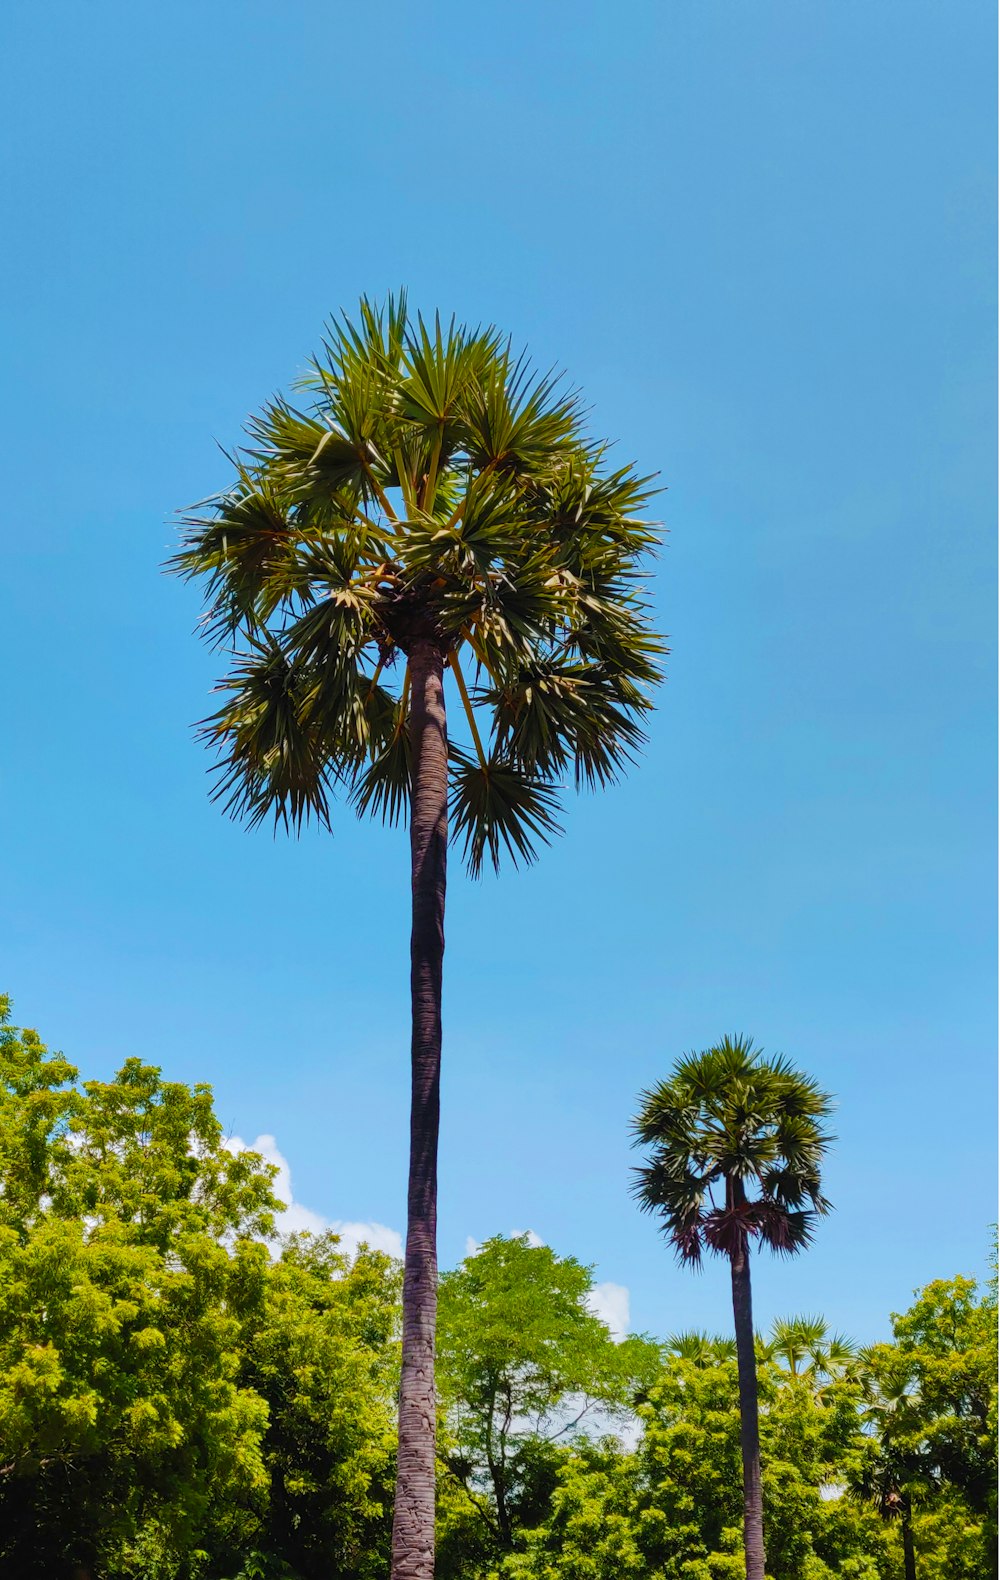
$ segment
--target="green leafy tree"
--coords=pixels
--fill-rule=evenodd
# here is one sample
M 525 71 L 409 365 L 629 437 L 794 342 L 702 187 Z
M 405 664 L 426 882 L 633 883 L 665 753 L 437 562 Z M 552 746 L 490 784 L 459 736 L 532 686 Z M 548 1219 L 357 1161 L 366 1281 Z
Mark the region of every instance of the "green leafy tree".
M 866 1392 L 866 1420 L 873 1441 L 853 1483 L 855 1493 L 874 1502 L 883 1516 L 899 1525 L 907 1580 L 930 1575 L 985 1576 L 996 1575 L 997 1307 L 993 1290 L 981 1298 L 973 1279 L 937 1280 L 924 1288 L 906 1313 L 892 1315 L 894 1342 L 867 1348 L 860 1357 Z
M 571 1257 L 559 1257 L 547 1246 L 530 1244 L 527 1236 L 493 1237 L 440 1280 L 438 1354 L 448 1451 L 442 1456 L 449 1479 L 458 1483 L 491 1539 L 484 1549 L 510 1550 L 515 1530 L 540 1518 L 554 1479 L 554 1446 L 586 1429 L 594 1421 L 608 1428 L 629 1415 L 637 1394 L 658 1370 L 659 1348 L 636 1335 L 618 1342 L 592 1310 L 593 1273 Z
M 0 1148 L 4 1187 L 0 1197 L 0 1556 L 11 1573 L 48 1577 L 100 1565 L 105 1573 L 172 1575 L 181 1556 L 193 1552 L 206 1525 L 217 1529 L 220 1547 L 239 1553 L 267 1487 L 260 1448 L 267 1406 L 238 1380 L 240 1317 L 261 1287 L 269 1257 L 260 1239 L 272 1226 L 271 1170 L 259 1157 L 226 1151 L 207 1088 L 164 1082 L 155 1069 L 129 1059 L 113 1081 L 75 1084 L 76 1071 L 60 1055 L 50 1056 L 36 1033 L 11 1028 L 5 1001 L 0 1036 Z
M 388 1568 L 394 1472 L 400 1268 L 388 1258 L 364 1249 L 349 1260 L 330 1236 L 290 1236 L 274 1259 L 272 1169 L 258 1156 L 226 1147 L 207 1087 L 168 1082 L 151 1066 L 129 1059 L 113 1081 L 78 1083 L 76 1069 L 29 1031 L 15 1031 L 3 1000 L 0 1034 L 0 1573 L 50 1580 L 95 1575 L 114 1580 L 314 1580 L 336 1574 L 347 1580 L 377 1580 Z
M 766 1058 L 747 1038 L 727 1038 L 711 1049 L 679 1061 L 670 1077 L 645 1094 L 634 1128 L 636 1142 L 649 1148 L 647 1165 L 637 1171 L 635 1192 L 642 1208 L 659 1216 L 665 1233 L 683 1264 L 699 1265 L 704 1249 L 726 1256 L 730 1264 L 738 1366 L 742 1440 L 745 1560 L 747 1580 L 765 1580 L 765 1567 L 758 1403 L 750 1272 L 750 1249 L 758 1241 L 782 1255 L 794 1254 L 810 1242 L 816 1217 L 829 1206 L 820 1192 L 820 1166 L 829 1138 L 822 1125 L 832 1106 L 829 1097 L 782 1058 Z
M 901 1536 L 904 1580 L 918 1580 L 913 1533 L 913 1512 L 912 1489 L 920 1476 L 919 1467 L 889 1447 L 873 1441 L 852 1471 L 850 1491 L 854 1498 L 875 1508 L 883 1521 L 898 1523 Z
M 412 1096 L 393 1577 L 424 1580 L 432 1574 L 434 1545 L 436 1220 L 442 965 L 449 824 L 474 874 L 504 853 L 526 861 L 555 830 L 559 786 L 566 775 L 599 786 L 619 775 L 639 745 L 662 645 L 651 631 L 637 571 L 655 536 L 639 518 L 649 497 L 648 484 L 587 436 L 578 400 L 550 377 L 538 377 L 497 332 L 411 320 L 402 296 L 380 308 L 363 301 L 356 321 L 336 321 L 303 386 L 307 410 L 275 398 L 252 423 L 230 487 L 188 517 L 175 569 L 208 583 L 210 639 L 242 645 L 223 684 L 225 700 L 204 731 L 222 754 L 218 792 L 231 812 L 254 824 L 270 815 L 295 828 L 310 815 L 326 825 L 335 789 L 361 812 L 410 821 Z M 451 674 L 466 735 L 448 740 L 445 671 Z
M 548 1516 L 535 1530 L 526 1531 L 498 1573 L 523 1580 L 616 1580 L 620 1574 L 642 1580 L 734 1580 L 746 1572 L 742 1549 L 741 1428 L 736 1361 L 702 1348 L 693 1356 L 670 1354 L 640 1409 L 645 1430 L 634 1454 L 612 1446 L 579 1444 L 563 1456 Z M 791 1379 L 786 1371 L 766 1361 L 761 1366 L 763 1472 L 769 1519 L 768 1575 L 774 1580 L 890 1579 L 892 1555 L 887 1534 L 875 1513 L 840 1495 L 845 1469 L 864 1447 L 856 1381 L 837 1381 L 820 1400 L 803 1379 Z
M 286 1242 L 278 1259 L 268 1268 L 262 1300 L 249 1307 L 242 1330 L 240 1382 L 265 1400 L 269 1414 L 261 1451 L 269 1482 L 269 1494 L 255 1541 L 272 1568 L 282 1565 L 300 1580 L 324 1580 L 333 1575 L 359 1580 L 378 1580 L 387 1573 L 395 1459 L 395 1398 L 398 1385 L 398 1267 L 387 1256 L 362 1248 L 352 1261 L 339 1252 L 335 1236 L 294 1235 Z

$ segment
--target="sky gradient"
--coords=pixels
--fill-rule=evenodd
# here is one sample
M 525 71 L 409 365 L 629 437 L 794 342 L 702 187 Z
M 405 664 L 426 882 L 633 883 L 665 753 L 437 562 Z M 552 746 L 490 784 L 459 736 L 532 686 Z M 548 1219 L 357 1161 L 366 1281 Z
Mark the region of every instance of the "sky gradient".
M 244 417 L 301 370 L 331 312 L 404 283 L 415 306 L 497 323 L 584 389 L 596 431 L 664 483 L 656 605 L 673 650 L 645 758 L 623 787 L 571 803 L 564 836 L 531 871 L 471 884 L 453 862 L 447 935 L 440 1249 L 444 1266 L 491 1233 L 528 1228 L 630 1292 L 632 1326 L 656 1332 L 730 1324 L 723 1270 L 682 1274 L 630 1201 L 628 1124 L 639 1092 L 683 1053 L 740 1030 L 799 1062 L 839 1097 L 827 1191 L 838 1208 L 805 1258 L 756 1272 L 757 1317 L 808 1309 L 869 1340 L 928 1278 L 983 1268 L 995 1206 L 995 17 L 988 0 L 690 0 L 333 6 L 318 0 L 63 4 L 9 6 L 0 25 L 7 242 L 2 252 L 4 673 L 2 981 L 23 1019 L 95 1077 L 137 1053 L 178 1079 L 211 1081 L 227 1131 L 275 1137 L 303 1207 L 326 1219 L 403 1228 L 408 1050 L 408 863 L 404 836 L 341 814 L 334 837 L 275 838 L 229 825 L 207 799 L 206 758 L 191 734 L 221 663 L 193 638 L 199 596 L 159 573 L 173 542 L 172 513 L 220 486 Z

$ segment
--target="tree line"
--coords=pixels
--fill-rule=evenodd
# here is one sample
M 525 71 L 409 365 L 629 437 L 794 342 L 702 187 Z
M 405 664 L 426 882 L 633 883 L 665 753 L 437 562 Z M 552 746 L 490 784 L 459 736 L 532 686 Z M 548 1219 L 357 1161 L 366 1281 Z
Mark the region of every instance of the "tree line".
M 186 1086 L 133 1058 L 109 1081 L 81 1081 L 71 1063 L 10 1022 L 5 1007 L 0 1049 L 0 1568 L 9 1574 L 141 1580 L 381 1580 L 390 1566 L 402 1343 L 401 1266 L 368 1248 L 346 1257 L 332 1235 L 275 1237 L 274 1169 L 255 1153 L 229 1149 L 206 1085 Z M 708 1333 L 615 1337 L 594 1312 L 591 1270 L 525 1237 L 494 1237 L 437 1281 L 436 1568 L 448 1580 L 728 1580 L 744 1575 L 744 1429 L 738 1340 Z M 932 1283 L 892 1320 L 892 1340 L 859 1349 L 817 1317 L 791 1317 L 752 1339 L 768 1575 L 774 1579 L 973 1580 L 996 1573 L 996 1288 L 955 1276 Z M 668 1083 L 642 1105 L 648 1122 L 677 1091 Z

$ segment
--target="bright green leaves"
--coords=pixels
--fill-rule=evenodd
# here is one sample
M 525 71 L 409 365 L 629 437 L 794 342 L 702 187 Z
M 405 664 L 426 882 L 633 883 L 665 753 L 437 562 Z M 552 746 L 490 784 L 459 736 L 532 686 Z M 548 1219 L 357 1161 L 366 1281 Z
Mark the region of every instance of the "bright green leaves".
M 460 723 L 451 784 L 457 836 L 474 872 L 508 854 L 526 860 L 555 828 L 554 810 L 564 782 L 600 787 L 620 776 L 644 740 L 641 724 L 665 649 L 651 625 L 639 574 L 657 536 L 641 516 L 651 497 L 650 482 L 628 467 L 613 469 L 583 430 L 579 400 L 554 376 L 538 376 L 496 331 L 409 317 L 402 295 L 334 322 L 306 381 L 312 407 L 304 412 L 279 396 L 251 421 L 234 486 L 188 513 L 174 571 L 204 581 L 210 597 L 205 633 L 220 644 L 244 640 L 221 687 L 226 697 L 203 733 L 220 754 L 218 793 L 229 813 L 255 824 L 268 815 L 296 830 L 310 816 L 327 825 L 337 787 L 358 809 L 397 821 L 409 812 L 408 722 L 383 730 L 367 715 L 366 687 L 388 656 L 430 632 L 444 659 L 469 644 L 480 670 L 472 696 L 488 767 L 469 765 Z
M 976 1514 L 996 1517 L 997 1313 L 995 1298 L 980 1296 L 971 1278 L 935 1281 L 922 1290 L 908 1312 L 892 1315 L 893 1343 L 869 1347 L 862 1354 L 868 1414 L 901 1483 L 908 1483 L 915 1498 L 926 1500 L 930 1490 L 946 1481 L 958 1489 Z
M 699 1262 L 704 1247 L 730 1255 L 757 1238 L 779 1254 L 793 1254 L 810 1242 L 816 1217 L 829 1210 L 820 1190 L 820 1165 L 830 1138 L 823 1125 L 833 1102 L 811 1079 L 795 1070 L 785 1058 L 767 1058 L 746 1038 L 725 1038 L 715 1047 L 679 1061 L 670 1077 L 645 1093 L 634 1126 L 635 1143 L 649 1148 L 647 1165 L 635 1171 L 634 1193 L 642 1208 L 659 1215 L 666 1235 L 682 1261 Z
M 606 1430 L 627 1417 L 637 1393 L 655 1377 L 659 1360 L 657 1346 L 634 1336 L 618 1344 L 591 1308 L 592 1272 L 572 1258 L 559 1257 L 546 1246 L 530 1244 L 527 1236 L 494 1237 L 441 1279 L 438 1308 L 438 1375 L 444 1418 L 442 1462 L 450 1489 L 464 1497 L 466 1511 L 486 1522 L 497 1550 L 510 1549 L 513 1527 L 533 1518 L 554 1478 L 561 1445 L 578 1441 L 593 1422 Z M 444 1569 L 449 1572 L 447 1535 Z
M 245 1237 L 270 1230 L 273 1206 L 270 1167 L 252 1154 L 235 1155 L 225 1147 L 208 1089 L 164 1082 L 156 1069 L 130 1058 L 112 1081 L 75 1085 L 75 1071 L 48 1056 L 36 1037 L 8 1032 L 0 1041 L 30 1081 L 0 1080 L 0 1146 L 5 1162 L 36 1150 L 32 1201 L 24 1174 L 15 1194 L 5 1170 L 3 1200 L 18 1224 L 0 1227 L 0 1530 L 0 1566 L 13 1574 L 59 1574 L 91 1556 L 106 1574 L 181 1572 L 177 1553 L 190 1551 L 203 1533 L 214 1504 L 228 1500 L 237 1521 L 267 1491 L 259 1445 L 267 1420 L 266 1406 L 239 1381 L 239 1325 L 254 1279 L 247 1264 L 267 1265 L 267 1249 Z M 34 1099 L 45 1089 L 60 1097 L 63 1111 L 45 1128 L 38 1126 Z M 164 1567 L 131 1567 L 126 1553 L 143 1533 Z
M 295 1565 L 295 1574 L 342 1574 L 354 1580 L 377 1580 L 386 1573 L 395 1448 L 394 1402 L 398 1378 L 398 1348 L 395 1338 L 398 1319 L 399 1269 L 381 1254 L 362 1251 L 352 1263 L 337 1251 L 333 1237 L 299 1236 L 287 1243 L 279 1260 L 267 1269 L 261 1304 L 243 1326 L 244 1379 L 268 1406 L 269 1420 L 263 1443 L 263 1460 L 274 1492 L 260 1508 L 259 1548 L 273 1558 L 265 1573 L 277 1575 L 279 1555 Z
M 517 480 L 550 479 L 560 467 L 585 450 L 580 424 L 580 402 L 575 393 L 563 394 L 561 377 L 534 373 L 525 355 L 514 357 L 508 341 L 485 366 L 466 403 L 466 448 L 473 471 L 493 471 Z
M 469 407 L 484 379 L 492 376 L 500 343 L 495 331 L 470 331 L 452 320 L 445 332 L 437 315 L 433 332 L 421 317 L 407 334 L 398 397 L 402 415 L 421 438 L 428 463 L 414 491 L 415 501 L 423 509 L 433 497 L 439 472 L 450 464 L 457 451 L 467 448 Z
M 20 1122 L 15 1126 L 0 1123 L 0 1225 L 24 1235 L 37 1214 L 40 1199 L 60 1190 L 60 1165 L 69 1154 L 69 1126 L 79 1099 L 72 1086 L 78 1072 L 61 1054 L 51 1054 L 32 1029 L 14 1029 L 10 1024 L 10 1000 L 0 993 L 0 1091 L 8 1094 L 7 1101 L 16 1104 Z

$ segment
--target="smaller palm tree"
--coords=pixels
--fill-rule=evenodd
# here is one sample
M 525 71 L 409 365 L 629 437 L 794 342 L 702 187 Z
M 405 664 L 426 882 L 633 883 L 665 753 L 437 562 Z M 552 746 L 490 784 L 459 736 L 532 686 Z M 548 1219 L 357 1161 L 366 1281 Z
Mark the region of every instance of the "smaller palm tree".
M 873 1443 L 869 1452 L 852 1475 L 848 1490 L 855 1500 L 875 1507 L 883 1521 L 899 1523 L 903 1548 L 904 1580 L 917 1580 L 916 1556 L 912 1528 L 912 1469 L 884 1444 Z
M 830 1331 L 824 1319 L 818 1316 L 797 1316 L 789 1319 L 779 1319 L 774 1322 L 767 1338 L 758 1340 L 758 1354 L 760 1358 L 774 1363 L 791 1378 L 805 1380 L 819 1398 L 827 1384 L 845 1376 L 858 1360 L 857 1346 L 843 1334 Z
M 860 1351 L 858 1358 L 863 1394 L 863 1421 L 870 1438 L 867 1450 L 849 1481 L 849 1490 L 856 1499 L 875 1506 L 883 1520 L 899 1523 L 903 1552 L 905 1580 L 918 1580 L 912 1522 L 914 1498 L 933 1490 L 937 1479 L 926 1454 L 920 1420 L 920 1392 L 910 1371 L 891 1345 L 874 1345 Z
M 666 1350 L 669 1355 L 705 1368 L 716 1366 L 736 1359 L 736 1341 L 700 1330 L 688 1330 L 671 1335 L 666 1342 Z
M 829 1209 L 820 1189 L 820 1166 L 830 1137 L 822 1126 L 833 1105 L 830 1098 L 782 1057 L 767 1058 L 747 1037 L 725 1038 L 709 1050 L 683 1058 L 667 1079 L 643 1094 L 634 1127 L 635 1143 L 650 1148 L 647 1165 L 636 1170 L 635 1193 L 642 1208 L 657 1215 L 682 1264 L 699 1266 L 706 1248 L 730 1261 L 738 1370 L 744 1486 L 744 1540 L 747 1580 L 765 1580 L 757 1381 L 749 1254 L 755 1241 L 782 1255 L 793 1255 L 811 1242 L 816 1217 Z

